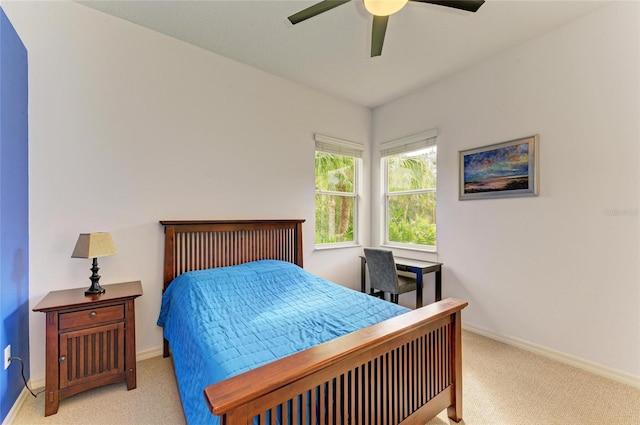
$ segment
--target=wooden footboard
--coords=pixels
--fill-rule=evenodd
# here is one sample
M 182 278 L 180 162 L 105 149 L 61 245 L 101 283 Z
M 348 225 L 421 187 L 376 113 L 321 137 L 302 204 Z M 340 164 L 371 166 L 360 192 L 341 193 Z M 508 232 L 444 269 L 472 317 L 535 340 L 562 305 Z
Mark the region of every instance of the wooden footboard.
M 469 303 L 454 299 L 446 299 L 311 348 L 207 387 L 204 396 L 212 413 L 220 416 L 222 425 L 255 424 L 382 424 L 423 424 L 447 407 L 450 419 L 459 422 L 462 416 L 461 311 Z

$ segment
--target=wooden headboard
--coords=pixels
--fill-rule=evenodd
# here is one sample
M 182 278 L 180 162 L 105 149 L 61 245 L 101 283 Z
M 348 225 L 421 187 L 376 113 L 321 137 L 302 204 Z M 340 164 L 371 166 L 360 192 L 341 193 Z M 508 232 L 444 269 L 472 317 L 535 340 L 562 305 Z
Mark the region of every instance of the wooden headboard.
M 281 219 L 277 220 L 221 220 L 159 221 L 165 228 L 164 272 L 163 292 L 174 278 L 187 271 L 229 266 L 265 259 L 271 259 L 287 261 L 303 267 L 302 238 L 302 224 L 305 219 Z

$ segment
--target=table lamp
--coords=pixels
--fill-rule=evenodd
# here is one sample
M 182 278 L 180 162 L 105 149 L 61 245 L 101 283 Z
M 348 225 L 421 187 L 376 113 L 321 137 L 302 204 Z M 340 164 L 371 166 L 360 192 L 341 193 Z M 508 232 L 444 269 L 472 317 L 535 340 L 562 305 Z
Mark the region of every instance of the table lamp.
M 80 234 L 73 252 L 70 258 L 93 258 L 92 269 L 91 267 L 92 274 L 90 277 L 91 282 L 91 287 L 85 291 L 85 295 L 94 295 L 104 293 L 105 289 L 99 285 L 100 274 L 98 276 L 98 269 L 97 258 L 117 254 L 117 250 L 109 233 L 105 232 L 87 233 Z

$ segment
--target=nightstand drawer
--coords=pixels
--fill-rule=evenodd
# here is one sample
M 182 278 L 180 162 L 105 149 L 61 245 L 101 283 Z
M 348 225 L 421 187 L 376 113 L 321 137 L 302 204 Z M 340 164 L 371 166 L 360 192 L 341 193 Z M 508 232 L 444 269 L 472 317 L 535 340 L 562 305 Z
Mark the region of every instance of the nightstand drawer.
M 91 309 L 68 313 L 63 313 L 59 315 L 59 329 L 61 330 L 89 326 L 93 326 L 120 320 L 124 320 L 124 305 L 123 304 L 111 306 Z

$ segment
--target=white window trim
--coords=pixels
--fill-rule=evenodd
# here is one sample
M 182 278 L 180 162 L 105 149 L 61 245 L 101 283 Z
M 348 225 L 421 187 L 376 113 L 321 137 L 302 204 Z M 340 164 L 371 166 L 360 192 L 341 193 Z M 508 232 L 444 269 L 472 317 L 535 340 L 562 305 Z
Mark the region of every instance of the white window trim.
M 347 242 L 337 242 L 331 243 L 315 244 L 315 250 L 322 250 L 358 246 L 360 245 L 359 216 L 363 180 L 362 169 L 362 160 L 365 147 L 363 145 L 353 142 L 320 134 L 314 134 L 315 146 L 315 152 L 319 151 L 329 153 L 345 156 L 350 156 L 356 158 L 354 174 L 354 193 L 337 192 L 329 191 L 317 190 L 313 193 L 322 195 L 333 194 L 340 196 L 354 197 L 354 214 L 353 232 L 354 240 Z
M 383 213 L 381 216 L 382 220 L 381 227 L 383 237 L 381 245 L 389 247 L 420 251 L 433 252 L 437 252 L 437 240 L 435 245 L 421 245 L 389 241 L 389 210 L 388 205 L 389 201 L 388 180 L 388 157 L 394 155 L 414 151 L 433 146 L 437 146 L 436 140 L 438 133 L 438 129 L 432 129 L 427 131 L 414 135 L 381 143 L 379 147 L 382 173 L 381 174 L 381 182 L 382 194 L 381 205 Z M 394 192 L 393 195 L 424 193 L 437 193 L 437 188 L 421 189 L 414 191 L 404 191 Z

